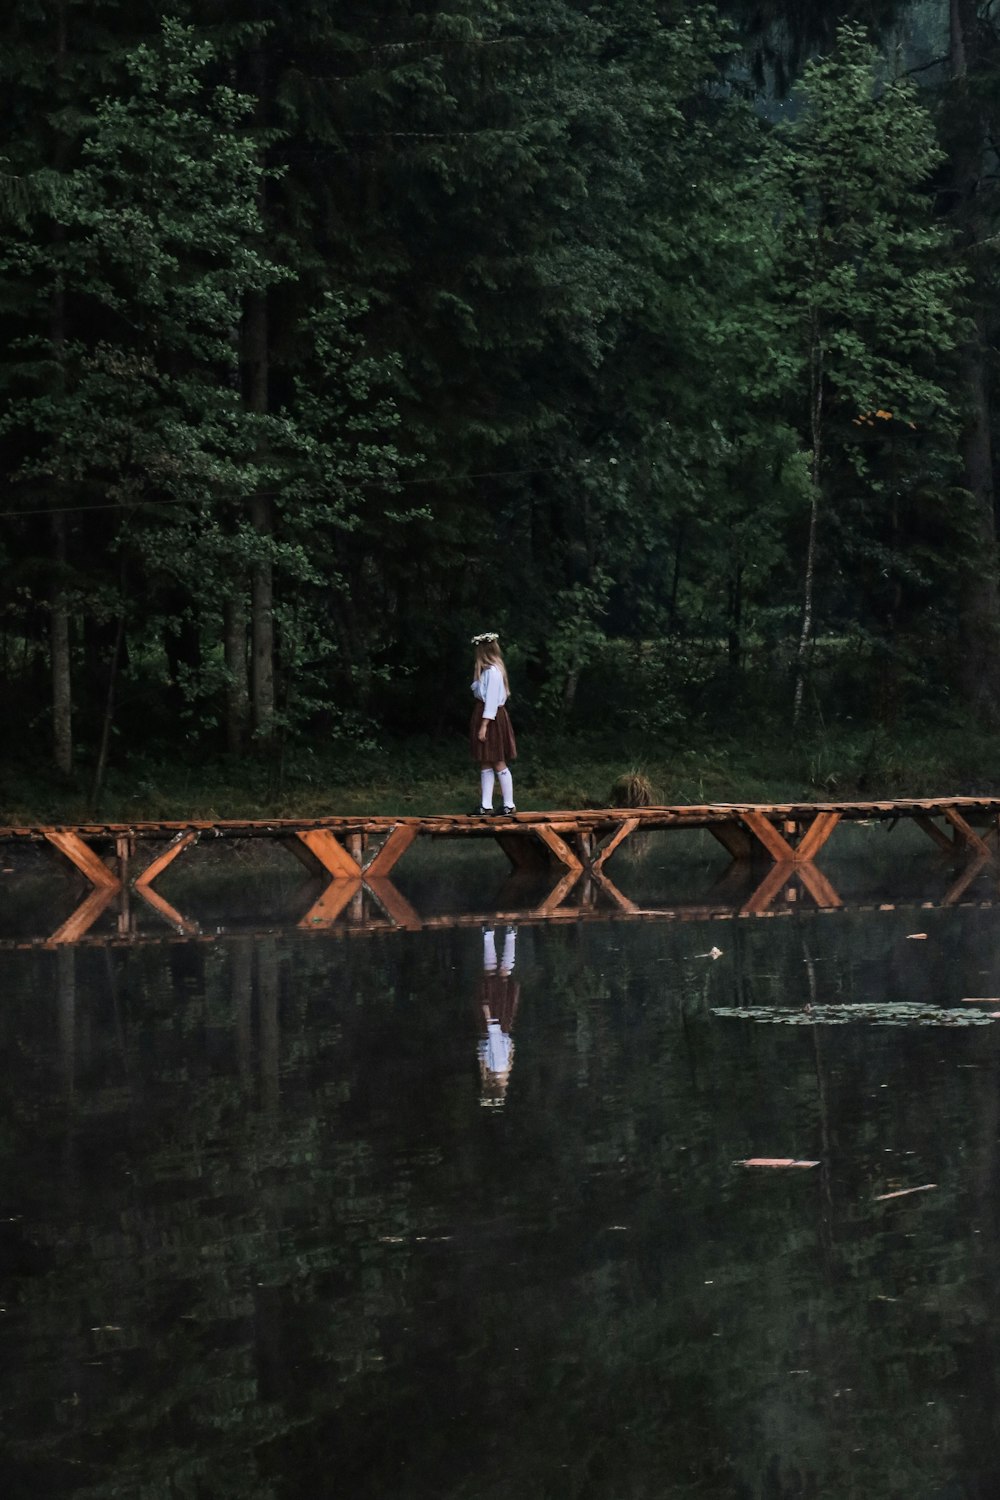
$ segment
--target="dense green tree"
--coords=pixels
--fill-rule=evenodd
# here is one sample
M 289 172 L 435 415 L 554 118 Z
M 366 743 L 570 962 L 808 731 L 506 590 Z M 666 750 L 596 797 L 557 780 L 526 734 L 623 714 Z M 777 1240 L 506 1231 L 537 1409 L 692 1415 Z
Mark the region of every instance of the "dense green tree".
M 922 190 L 942 158 L 931 119 L 910 83 L 882 78 L 876 51 L 858 30 L 844 27 L 833 55 L 807 64 L 797 94 L 801 112 L 775 132 L 769 166 L 775 194 L 778 295 L 771 310 L 773 357 L 793 363 L 797 386 L 808 399 L 811 498 L 794 700 L 796 718 L 801 710 L 807 652 L 814 629 L 818 530 L 832 443 L 850 437 L 850 426 L 875 417 L 925 428 L 933 421 L 945 436 L 955 429 L 947 384 L 947 361 L 955 346 L 962 272 L 948 261 L 949 233 L 933 216 L 932 203 Z M 850 463 L 877 503 L 882 485 L 869 471 L 862 447 L 851 445 Z
M 1000 321 L 997 316 L 997 238 L 1000 233 L 1000 184 L 996 168 L 996 134 L 1000 118 L 1000 27 L 991 7 L 973 0 L 950 0 L 948 80 L 942 96 L 941 134 L 949 156 L 941 184 L 945 211 L 958 236 L 972 288 L 971 327 L 961 349 L 963 430 L 962 441 L 963 481 L 971 500 L 970 543 L 961 572 L 963 589 L 961 679 L 965 697 L 990 722 L 1000 721 L 1000 581 L 995 510 L 998 421 L 995 407 L 997 350 L 1000 343 Z
M 197 540 L 198 522 L 222 497 L 242 493 L 257 444 L 226 371 L 236 369 L 232 335 L 246 291 L 267 284 L 277 273 L 253 247 L 258 169 L 252 143 L 241 127 L 248 105 L 225 86 L 207 90 L 203 79 L 213 51 L 177 23 L 165 22 L 161 36 L 127 54 L 125 90 L 97 101 L 76 167 L 50 180 L 55 238 L 12 237 L 4 256 L 4 271 L 37 287 L 39 297 L 58 295 L 64 307 L 59 341 L 38 333 L 23 339 L 21 359 L 6 371 L 11 396 L 4 419 L 5 433 L 23 454 L 14 477 L 31 510 L 46 493 L 71 494 L 90 516 L 85 532 L 88 613 L 115 622 L 110 682 L 117 676 L 131 596 L 138 583 L 184 598 L 172 614 L 177 624 L 215 574 Z M 107 572 L 92 551 L 95 544 L 115 554 Z M 104 715 L 100 760 L 106 754 L 110 709 Z
M 888 81 L 911 64 L 910 54 L 808 62 L 806 96 L 776 97 L 845 17 L 866 23 L 887 48 L 918 33 L 896 5 L 684 5 L 635 0 L 594 13 L 582 0 L 444 0 L 430 8 L 384 0 L 349 14 L 334 6 L 190 0 L 165 44 L 157 15 L 110 0 L 90 24 L 83 5 L 14 3 L 0 30 L 13 128 L 0 143 L 1 458 L 11 497 L 5 532 L 3 674 L 19 718 L 52 721 L 56 764 L 72 767 L 72 723 L 88 760 L 103 764 L 115 711 L 140 744 L 191 741 L 241 754 L 304 734 L 448 726 L 470 630 L 495 624 L 514 647 L 523 712 L 584 723 L 593 712 L 655 735 L 726 702 L 777 714 L 796 642 L 802 661 L 817 617 L 858 646 L 857 681 L 893 677 L 893 691 L 861 693 L 878 715 L 905 710 L 906 663 L 920 654 L 925 692 L 953 677 L 961 616 L 968 660 L 991 660 L 995 582 L 992 505 L 994 203 L 988 154 L 996 31 L 983 4 L 952 7 L 953 77 L 947 88 L 924 62 L 935 16 L 920 9 L 920 86 L 937 109 L 942 158 L 912 92 Z M 973 293 L 974 334 L 956 352 L 951 228 Z M 804 557 L 824 580 L 801 613 Z M 964 475 L 949 468 L 962 440 L 946 426 L 965 420 Z M 171 110 L 169 88 L 186 76 L 192 88 Z M 879 151 L 881 129 L 898 131 L 898 150 Z M 966 690 L 988 701 L 988 671 Z M 139 57 L 171 71 L 154 82 Z

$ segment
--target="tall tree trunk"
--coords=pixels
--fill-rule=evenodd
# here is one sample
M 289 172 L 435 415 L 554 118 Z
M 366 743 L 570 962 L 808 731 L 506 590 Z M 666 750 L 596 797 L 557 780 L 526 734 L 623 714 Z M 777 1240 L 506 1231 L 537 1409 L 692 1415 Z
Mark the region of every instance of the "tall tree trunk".
M 253 726 L 259 742 L 266 744 L 273 734 L 274 708 L 274 653 L 273 572 L 270 556 L 261 556 L 254 563 L 251 576 L 251 685 Z M 268 342 L 268 314 L 265 294 L 256 293 L 248 298 L 244 322 L 244 352 L 247 381 L 247 405 L 257 415 L 267 414 L 269 361 Z M 252 523 L 266 548 L 273 533 L 273 508 L 270 496 L 258 494 L 251 498 L 250 513 Z
M 1000 723 L 1000 590 L 990 417 L 988 355 L 983 271 L 977 246 L 983 235 L 979 208 L 987 135 L 977 90 L 969 88 L 969 74 L 975 72 L 978 61 L 978 25 L 976 0 L 949 0 L 951 75 L 954 91 L 952 157 L 952 180 L 956 218 L 974 280 L 972 295 L 976 304 L 973 335 L 962 350 L 962 367 L 966 396 L 966 423 L 963 440 L 964 484 L 971 498 L 971 539 L 962 592 L 962 619 L 961 684 L 965 699 L 988 723 Z
M 125 621 L 125 606 L 123 586 L 115 637 L 108 673 L 108 681 L 99 747 L 91 795 L 91 816 L 96 819 L 99 815 L 99 805 L 106 772 L 111 733 L 114 717 L 117 682 L 124 641 Z
M 984 320 L 981 314 L 975 319 L 979 337 L 963 351 L 963 368 L 968 406 L 963 448 L 965 486 L 971 497 L 972 546 L 963 581 L 962 649 L 963 695 L 988 723 L 1000 722 L 1000 602 L 994 486 Z
M 735 677 L 739 672 L 741 664 L 742 650 L 743 569 L 741 564 L 735 563 L 728 579 L 728 639 L 727 643 L 730 674 Z
M 818 328 L 814 324 L 810 362 L 810 416 L 812 451 L 811 460 L 811 501 L 803 595 L 803 614 L 797 654 L 793 712 L 793 725 L 797 725 L 800 717 L 804 691 L 806 660 L 813 629 L 814 607 L 814 585 L 821 475 L 823 403 L 823 352 Z
M 249 721 L 249 688 L 247 654 L 247 614 L 245 597 L 240 593 L 224 600 L 224 646 L 227 675 L 226 704 L 226 724 L 227 748 L 234 756 L 244 752 Z
M 266 1115 L 273 1116 L 277 1114 L 280 1098 L 281 1033 L 280 1020 L 280 980 L 277 950 L 273 938 L 260 940 L 256 948 L 257 1006 L 259 1033 L 261 1083 L 261 1102 Z
M 250 500 L 251 523 L 260 538 L 262 555 L 252 567 L 250 595 L 251 619 L 250 625 L 251 653 L 250 678 L 253 728 L 259 747 L 270 750 L 274 729 L 275 695 L 273 570 L 269 548 L 274 529 L 272 497 L 259 493 Z M 266 292 L 253 292 L 245 302 L 243 329 L 244 387 L 248 410 L 263 417 L 269 412 L 269 318 Z M 267 58 L 263 46 L 258 45 L 248 58 L 247 83 L 255 100 L 254 125 L 261 130 L 268 128 L 269 78 Z M 255 0 L 254 12 L 260 21 L 267 20 L 265 0 Z M 262 178 L 260 189 L 261 220 L 266 221 L 266 185 Z
M 51 597 L 50 635 L 53 759 L 58 772 L 68 776 L 73 767 L 73 743 L 70 620 L 65 587 L 68 548 L 65 511 L 57 509 L 52 516 L 54 575 Z M 57 284 L 53 289 L 49 309 L 49 334 L 56 372 L 57 392 L 61 395 L 65 385 L 66 301 L 63 287 Z M 55 61 L 57 74 L 61 77 L 65 70 L 68 45 L 65 4 L 56 7 Z M 64 133 L 57 131 L 54 154 L 54 167 L 57 172 L 65 170 L 69 158 L 70 142 Z M 61 225 L 55 225 L 52 232 L 55 245 L 61 244 L 66 235 Z M 56 482 L 59 490 L 64 487 L 61 480 Z
M 50 609 L 50 633 L 53 754 L 56 768 L 67 777 L 72 772 L 73 760 L 70 632 L 70 622 L 64 585 L 67 552 L 65 512 L 56 511 L 52 518 L 55 570 Z

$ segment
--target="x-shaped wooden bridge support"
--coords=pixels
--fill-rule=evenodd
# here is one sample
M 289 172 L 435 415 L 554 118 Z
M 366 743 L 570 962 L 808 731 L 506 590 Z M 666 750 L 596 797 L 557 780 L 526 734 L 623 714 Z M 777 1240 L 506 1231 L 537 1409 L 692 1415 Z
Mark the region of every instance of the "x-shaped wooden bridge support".
M 314 874 L 326 874 L 329 883 L 301 921 L 300 926 L 330 925 L 367 886 L 393 923 L 405 927 L 420 927 L 420 917 L 386 875 L 418 836 L 419 827 L 399 824 L 392 829 L 372 859 L 362 866 L 364 840 L 361 834 L 349 835 L 343 843 L 329 830 L 318 828 L 295 830 L 280 840 Z M 119 927 L 127 932 L 130 919 L 128 898 L 130 889 L 177 931 L 193 933 L 199 930 L 154 888 L 153 882 L 185 851 L 197 843 L 205 830 L 194 828 L 181 831 L 129 881 L 129 872 L 138 848 L 134 836 L 122 835 L 116 841 L 117 873 L 104 862 L 77 832 L 49 828 L 43 836 L 91 882 L 92 891 L 48 941 L 54 946 L 74 942 L 84 935 L 117 896 L 122 898 Z
M 716 807 L 700 809 L 660 809 L 603 815 L 524 814 L 508 822 L 489 819 L 373 820 L 369 827 L 386 836 L 366 863 L 367 833 L 343 828 L 258 825 L 258 832 L 280 840 L 314 874 L 326 875 L 328 883 L 298 925 L 304 927 L 331 926 L 353 903 L 355 919 L 363 919 L 363 891 L 367 889 L 394 925 L 415 929 L 423 924 L 420 916 L 389 878 L 394 867 L 421 834 L 439 838 L 471 833 L 495 838 L 517 873 L 538 874 L 554 866 L 558 877 L 542 900 L 529 909 L 538 917 L 557 912 L 580 882 L 585 882 L 584 903 L 590 905 L 599 894 L 619 910 L 634 913 L 642 910 L 619 890 L 604 870 L 607 862 L 629 837 L 642 828 L 706 828 L 732 857 L 731 875 L 763 859 L 769 866 L 753 893 L 737 908 L 748 915 L 766 911 L 783 891 L 800 887 L 818 907 L 839 907 L 842 899 L 814 861 L 844 814 L 836 809 Z M 134 929 L 129 903 L 132 892 L 177 931 L 193 933 L 199 930 L 154 889 L 154 882 L 182 854 L 204 837 L 225 831 L 239 837 L 240 829 L 208 823 L 185 825 L 150 859 L 135 871 L 140 841 L 132 831 L 115 831 L 112 865 L 99 857 L 84 836 L 107 837 L 112 830 L 46 828 L 40 833 L 86 877 L 93 889 L 49 940 L 53 946 L 78 940 L 117 897 L 120 901 L 119 930 L 124 935 Z M 947 905 L 958 901 L 981 871 L 1000 862 L 997 815 L 991 813 L 988 829 L 979 834 L 957 806 L 942 802 L 906 805 L 906 812 L 947 856 L 965 863 L 944 900 Z M 891 816 L 893 804 L 872 804 L 880 816 Z M 976 804 L 969 816 L 986 812 Z M 849 807 L 855 818 L 863 808 Z
M 280 841 L 314 874 L 326 874 L 328 883 L 298 925 L 308 928 L 329 927 L 353 904 L 360 918 L 362 891 L 367 888 L 394 925 L 414 929 L 423 925 L 420 916 L 388 876 L 421 833 L 418 823 L 395 824 L 371 859 L 363 863 L 365 840 L 361 833 L 339 837 L 329 829 L 307 827 L 282 836 Z M 641 825 L 640 817 L 625 817 L 607 830 L 535 821 L 489 828 L 518 873 L 539 873 L 554 865 L 559 877 L 532 911 L 538 917 L 556 912 L 582 879 L 620 911 L 637 912 L 639 906 L 618 889 L 604 869 L 606 862 Z M 182 829 L 129 880 L 137 852 L 137 839 L 124 833 L 115 840 L 116 874 L 75 831 L 50 829 L 44 835 L 90 882 L 93 890 L 49 940 L 53 946 L 78 941 L 117 896 L 123 901 L 118 924 L 124 934 L 130 928 L 129 890 L 178 932 L 195 933 L 198 929 L 154 888 L 154 883 L 179 856 L 197 844 L 208 827 Z M 837 906 L 841 902 L 829 881 L 811 864 L 813 854 L 821 847 L 838 821 L 838 814 L 821 813 L 794 844 L 762 814 L 741 812 L 738 819 L 709 825 L 712 832 L 736 861 L 744 862 L 758 852 L 773 862 L 760 886 L 741 908 L 749 913 L 766 910 L 796 876 L 819 906 Z
M 812 863 L 840 820 L 838 812 L 820 812 L 805 827 L 787 820 L 781 830 L 762 813 L 742 809 L 737 815 L 706 826 L 737 863 L 742 864 L 761 856 L 772 862 L 766 876 L 740 909 L 748 914 L 764 912 L 796 879 L 819 907 L 839 907 L 842 903 L 831 881 Z M 564 827 L 560 833 L 552 825 L 534 825 L 530 830 L 564 872 L 537 910 L 537 915 L 556 911 L 581 879 L 588 880 L 616 907 L 633 913 L 641 908 L 622 893 L 603 868 L 615 851 L 643 825 L 641 817 L 626 817 L 608 831 Z M 515 865 L 522 867 L 537 856 L 538 842 L 533 845 L 509 833 L 496 838 Z

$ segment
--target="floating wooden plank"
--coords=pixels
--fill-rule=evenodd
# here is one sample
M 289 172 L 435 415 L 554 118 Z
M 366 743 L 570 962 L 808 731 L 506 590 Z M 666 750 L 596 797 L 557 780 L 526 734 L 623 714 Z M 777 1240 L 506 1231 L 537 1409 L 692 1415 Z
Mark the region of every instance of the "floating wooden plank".
M 150 862 L 136 878 L 134 882 L 135 888 L 141 891 L 146 888 L 186 849 L 199 840 L 200 833 L 192 830 L 177 834 L 159 856 Z
M 932 1190 L 937 1188 L 937 1184 L 931 1183 L 909 1188 L 897 1190 L 875 1196 L 873 1201 L 878 1202 L 882 1202 Z
M 74 830 L 47 828 L 42 831 L 45 839 L 71 862 L 95 887 L 116 890 L 121 886 L 117 877 Z
M 817 1167 L 821 1163 L 817 1160 L 783 1158 L 756 1157 L 743 1160 L 735 1164 L 749 1168 L 805 1169 Z
M 361 878 L 361 869 L 357 862 L 346 850 L 331 831 L 327 830 L 310 829 L 297 831 L 296 839 L 308 849 L 322 868 L 331 876 L 334 881 L 357 880 Z

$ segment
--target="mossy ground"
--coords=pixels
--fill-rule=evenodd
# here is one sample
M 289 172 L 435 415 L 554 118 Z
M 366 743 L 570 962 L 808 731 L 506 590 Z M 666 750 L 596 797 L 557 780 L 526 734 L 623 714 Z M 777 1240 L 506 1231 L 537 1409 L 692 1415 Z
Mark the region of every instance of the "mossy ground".
M 813 800 L 1000 793 L 1000 747 L 993 735 L 974 728 L 950 727 L 891 735 L 882 730 L 753 736 L 746 742 L 644 744 L 619 737 L 526 737 L 515 770 L 516 801 L 522 810 L 612 805 L 614 785 L 635 772 L 649 781 L 655 802 Z M 0 819 L 6 822 L 163 819 L 371 814 L 428 814 L 470 811 L 478 802 L 478 779 L 461 738 L 437 742 L 415 739 L 373 748 L 297 749 L 278 767 L 256 760 L 204 759 L 197 750 L 168 757 L 135 756 L 112 767 L 95 808 L 86 767 L 76 777 L 61 779 L 38 763 L 0 763 Z

